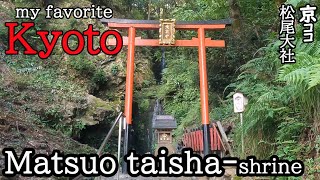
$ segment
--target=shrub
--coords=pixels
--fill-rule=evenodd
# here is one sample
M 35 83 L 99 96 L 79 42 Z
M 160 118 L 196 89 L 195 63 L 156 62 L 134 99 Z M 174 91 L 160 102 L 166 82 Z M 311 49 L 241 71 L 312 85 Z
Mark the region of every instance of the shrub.
M 118 73 L 119 69 L 117 65 L 113 65 L 111 68 L 111 71 L 112 75 L 116 75 Z
M 79 56 L 79 58 L 72 58 L 70 62 L 71 67 L 78 71 L 79 73 L 80 74 L 87 77 L 91 77 L 94 73 L 96 71 L 96 67 L 94 63 L 90 60 L 84 58 L 84 56 Z
M 95 71 L 92 78 L 93 83 L 95 83 L 97 85 L 103 85 L 107 82 L 107 78 L 106 73 L 101 69 L 99 69 Z

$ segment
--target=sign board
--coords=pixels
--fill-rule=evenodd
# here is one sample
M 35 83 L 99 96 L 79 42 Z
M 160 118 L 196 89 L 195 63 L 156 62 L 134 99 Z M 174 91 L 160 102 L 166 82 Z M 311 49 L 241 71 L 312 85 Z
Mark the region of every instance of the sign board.
M 172 136 L 170 132 L 161 131 L 160 133 L 159 131 L 158 138 L 158 143 L 164 144 L 167 143 L 172 143 Z
M 247 101 L 246 99 L 242 93 L 235 93 L 233 96 L 234 108 L 234 112 L 236 113 L 240 113 L 244 112 L 245 106 L 246 103 L 247 105 Z
M 164 19 L 166 20 L 160 19 L 159 37 L 159 44 L 162 45 L 171 45 L 175 44 L 175 20 L 173 19 Z

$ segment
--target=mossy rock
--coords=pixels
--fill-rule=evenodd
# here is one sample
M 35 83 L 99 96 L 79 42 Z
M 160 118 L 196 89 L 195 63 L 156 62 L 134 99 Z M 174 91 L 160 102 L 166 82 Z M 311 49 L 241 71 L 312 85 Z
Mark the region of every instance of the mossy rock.
M 88 108 L 85 114 L 81 119 L 85 125 L 95 125 L 102 121 L 107 117 L 114 113 L 115 109 L 115 103 L 103 101 L 103 100 L 92 95 L 87 95 L 86 98 L 87 98 Z

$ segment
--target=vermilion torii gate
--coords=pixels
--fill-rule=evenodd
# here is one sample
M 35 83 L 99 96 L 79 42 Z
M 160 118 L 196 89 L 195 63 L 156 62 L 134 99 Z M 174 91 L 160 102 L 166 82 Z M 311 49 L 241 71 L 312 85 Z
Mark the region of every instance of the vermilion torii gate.
M 133 92 L 134 70 L 134 58 L 135 46 L 173 46 L 194 47 L 198 47 L 199 63 L 200 87 L 201 109 L 201 114 L 203 129 L 203 142 L 204 155 L 209 154 L 209 127 L 210 121 L 209 117 L 208 96 L 208 88 L 206 62 L 206 47 L 218 47 L 220 48 L 225 47 L 225 40 L 214 40 L 205 37 L 205 30 L 220 30 L 225 29 L 226 25 L 231 25 L 231 19 L 203 21 L 177 21 L 177 22 L 169 20 L 160 22 L 155 20 L 140 20 L 118 19 L 112 18 L 114 19 L 101 19 L 102 23 L 106 24 L 109 28 L 120 29 L 124 29 L 128 30 L 128 37 L 123 37 L 123 45 L 128 46 L 127 62 L 125 102 L 125 108 L 124 112 L 127 124 L 126 133 L 126 140 L 128 137 L 128 133 L 130 130 L 132 123 L 132 110 Z M 191 30 L 198 31 L 198 37 L 194 37 L 190 40 L 174 40 L 174 33 L 175 29 L 180 30 Z M 143 39 L 140 37 L 136 37 L 136 29 L 145 30 L 155 30 L 160 28 L 160 39 Z M 111 39 L 108 43 L 108 45 L 116 45 L 116 39 Z M 128 147 L 125 144 L 125 149 Z

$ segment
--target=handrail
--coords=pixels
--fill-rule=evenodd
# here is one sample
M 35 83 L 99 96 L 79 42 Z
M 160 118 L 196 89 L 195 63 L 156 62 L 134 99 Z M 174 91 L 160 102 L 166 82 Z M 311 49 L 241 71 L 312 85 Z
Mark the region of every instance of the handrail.
M 108 133 L 104 139 L 97 152 L 98 155 L 101 156 L 104 148 L 107 142 L 111 136 L 114 129 L 116 125 L 119 121 L 121 117 L 124 117 L 123 113 L 121 111 L 118 116 L 110 129 Z M 76 177 L 72 179 L 74 180 L 78 180 L 82 179 L 83 175 L 81 174 Z M 94 179 L 98 179 L 96 178 L 98 177 L 94 178 Z M 119 138 L 121 138 L 120 136 Z M 118 177 L 119 179 L 119 176 Z
M 114 123 L 106 136 L 104 140 L 100 146 L 98 152 L 96 153 L 100 156 L 102 153 L 103 149 L 105 146 L 105 145 L 110 137 L 113 131 L 113 130 L 121 117 L 124 115 L 122 114 L 124 113 L 120 112 Z
M 227 148 L 226 150 L 226 148 L 221 137 L 222 136 L 218 136 L 219 140 L 220 141 L 223 148 L 226 153 Z

